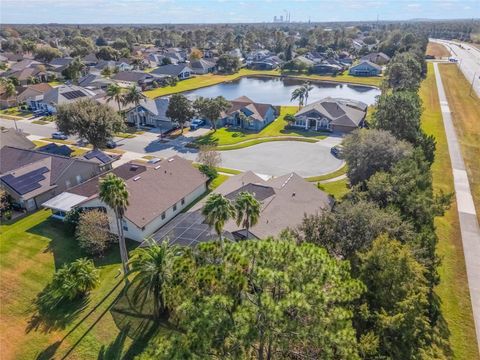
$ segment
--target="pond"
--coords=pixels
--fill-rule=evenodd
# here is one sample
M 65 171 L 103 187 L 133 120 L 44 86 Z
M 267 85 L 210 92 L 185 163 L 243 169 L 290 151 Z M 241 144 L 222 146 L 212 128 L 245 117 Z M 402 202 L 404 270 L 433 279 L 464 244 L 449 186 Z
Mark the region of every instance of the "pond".
M 243 77 L 234 81 L 219 84 L 187 92 L 184 94 L 206 97 L 214 97 L 222 95 L 228 100 L 232 100 L 241 96 L 247 96 L 255 102 L 276 105 L 298 105 L 298 101 L 290 102 L 292 91 L 303 84 L 304 80 L 274 77 Z M 374 104 L 376 96 L 380 95 L 380 90 L 374 87 L 348 84 L 325 82 L 311 82 L 312 89 L 309 94 L 308 103 L 310 103 L 328 97 L 334 97 L 351 99 L 364 102 L 368 105 Z

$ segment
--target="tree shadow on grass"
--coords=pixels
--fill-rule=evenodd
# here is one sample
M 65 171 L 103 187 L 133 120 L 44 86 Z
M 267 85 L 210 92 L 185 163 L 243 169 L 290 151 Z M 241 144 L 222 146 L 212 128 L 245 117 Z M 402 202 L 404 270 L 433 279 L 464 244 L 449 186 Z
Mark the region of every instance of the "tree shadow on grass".
M 48 246 L 44 250 L 45 253 L 51 252 L 54 256 L 55 268 L 58 269 L 67 263 L 69 263 L 79 258 L 85 257 L 92 258 L 96 267 L 114 264 L 121 264 L 118 243 L 113 243 L 107 251 L 102 256 L 93 258 L 81 250 L 72 230 L 66 224 L 56 219 L 50 218 L 27 230 L 27 232 L 50 239 Z M 127 240 L 127 249 L 130 251 L 137 247 L 139 243 L 131 240 Z
M 437 337 L 442 340 L 436 344 L 443 350 L 445 355 L 449 359 L 453 358 L 453 351 L 450 344 L 450 338 L 451 334 L 450 330 L 441 310 L 441 298 L 434 292 L 431 299 L 434 315 L 434 319 L 435 323 L 434 330 L 438 335 Z
M 89 298 L 85 296 L 75 300 L 67 302 L 65 301 L 52 308 L 47 308 L 41 304 L 41 297 L 45 291 L 44 289 L 37 297 L 34 302 L 32 311 L 33 313 L 27 324 L 26 332 L 29 333 L 32 331 L 39 331 L 43 333 L 49 333 L 49 332 L 66 328 L 70 323 L 76 319 L 79 315 L 89 304 Z

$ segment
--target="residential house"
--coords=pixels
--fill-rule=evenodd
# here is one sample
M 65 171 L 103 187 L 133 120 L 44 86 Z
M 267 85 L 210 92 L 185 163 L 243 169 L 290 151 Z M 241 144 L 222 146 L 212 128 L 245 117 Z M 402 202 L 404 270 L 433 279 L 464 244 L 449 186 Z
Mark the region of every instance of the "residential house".
M 212 61 L 203 59 L 201 59 L 190 62 L 189 66 L 194 74 L 205 74 L 214 72 L 216 69 L 216 63 Z
M 56 113 L 58 105 L 72 103 L 80 99 L 93 98 L 97 95 L 93 91 L 74 85 L 62 85 L 57 87 L 53 88 L 47 92 L 40 98 L 34 101 L 33 100 L 29 102 L 30 107 L 34 110 L 42 110 L 47 111 L 51 113 Z
M 166 116 L 169 102 L 169 98 L 165 97 L 153 99 L 143 99 L 138 106 L 129 109 L 126 113 L 126 119 L 127 123 L 137 126 L 146 126 L 155 127 L 168 130 L 174 127 L 175 124 L 172 123 L 171 119 Z
M 243 96 L 231 101 L 231 107 L 221 116 L 223 116 L 219 123 L 222 125 L 237 127 L 247 130 L 259 131 L 275 120 L 277 114 L 274 106 L 270 104 L 255 103 L 250 98 Z
M 55 143 L 49 143 L 47 144 L 36 149 L 36 150 L 41 152 L 46 153 L 68 157 L 70 157 L 73 152 L 73 151 L 69 146 Z
M 34 149 L 36 145 L 31 141 L 27 137 L 25 133 L 20 130 L 17 130 L 13 128 L 6 128 L 2 127 L 0 130 L 0 147 L 7 146 L 14 147 L 22 149 Z
M 385 65 L 390 61 L 390 57 L 382 52 L 374 52 L 364 56 L 359 60 L 364 61 L 369 61 L 380 66 Z
M 355 76 L 378 76 L 381 74 L 382 70 L 381 66 L 378 65 L 371 62 L 367 60 L 362 60 L 364 61 L 361 61 L 357 64 L 352 66 L 349 70 L 349 74 Z
M 88 54 L 82 58 L 82 62 L 87 66 L 95 66 L 98 62 L 99 61 L 95 54 L 93 53 L 89 53 L 91 54 Z
M 222 194 L 233 202 L 239 193 L 245 191 L 251 193 L 261 204 L 258 222 L 247 231 L 243 225 L 238 225 L 234 219 L 230 220 L 225 224 L 222 236 L 227 240 L 239 240 L 249 238 L 264 239 L 271 236 L 278 236 L 283 230 L 288 228 L 293 229 L 301 223 L 305 215 L 319 214 L 325 211 L 329 211 L 334 203 L 334 199 L 295 173 L 265 180 L 251 171 L 231 177 L 212 192 Z M 200 213 L 206 201 L 202 200 L 185 213 L 178 216 L 165 226 L 161 228 L 152 236 L 154 240 L 160 243 L 166 240 L 172 244 L 184 246 L 195 246 L 202 242 L 214 240 L 219 237 L 210 226 L 205 223 L 205 217 Z
M 361 102 L 348 99 L 344 99 L 328 97 L 307 105 L 299 110 L 295 115 L 295 121 L 294 126 L 308 130 L 325 131 L 348 132 L 364 126 L 368 106 Z
M 191 162 L 180 157 L 175 156 L 153 164 L 129 162 L 110 171 L 124 180 L 129 194 L 129 204 L 125 212 L 122 225 L 125 237 L 140 242 L 147 238 L 177 215 L 207 191 L 207 177 L 194 167 Z M 103 174 L 75 187 L 43 204 L 44 207 L 52 209 L 55 216 L 61 219 L 69 211 L 74 208 L 84 209 L 99 208 L 105 210 L 108 215 L 111 233 L 117 233 L 117 229 L 114 211 L 99 198 L 99 184 Z
M 133 85 L 140 87 L 143 90 L 153 87 L 154 82 L 161 83 L 159 84 L 166 83 L 168 75 L 160 75 L 147 73 L 140 71 L 122 71 L 124 72 L 119 72 L 112 76 L 111 79 L 121 86 L 124 87 L 130 87 Z
M 68 66 L 73 60 L 73 58 L 71 57 L 64 57 L 62 58 L 56 58 L 49 62 L 48 65 L 49 67 L 54 68 L 64 68 Z
M 30 109 L 32 107 L 29 105 L 37 99 L 42 98 L 44 94 L 51 90 L 53 88 L 47 83 L 41 83 L 37 84 L 28 85 L 20 88 L 17 93 L 17 102 L 20 104 L 25 102 Z
M 251 61 L 248 65 L 248 68 L 258 70 L 273 70 L 279 68 L 283 62 L 279 57 L 275 55 L 271 55 L 261 59 Z
M 312 67 L 310 71 L 317 74 L 324 75 L 335 75 L 342 72 L 343 68 L 340 66 L 335 64 L 331 64 L 327 62 L 318 62 L 320 63 L 315 63 Z
M 151 74 L 160 75 L 167 75 L 172 77 L 176 77 L 180 80 L 183 80 L 188 78 L 193 74 L 193 70 L 187 65 L 185 64 L 181 64 L 175 65 L 172 64 L 168 65 L 164 65 L 157 68 L 152 71 Z
M 245 60 L 241 51 L 239 48 L 237 48 L 228 52 L 227 54 L 230 56 L 238 58 L 241 63 L 243 63 Z
M 104 89 L 104 90 L 111 84 L 116 83 L 112 80 L 104 77 L 98 74 L 94 74 L 90 73 L 82 77 L 78 80 L 78 86 L 86 88 L 91 90 L 98 89 Z
M 0 184 L 12 197 L 17 204 L 28 211 L 37 209 L 42 203 L 63 192 L 73 186 L 81 183 L 97 175 L 101 172 L 99 165 L 94 162 L 76 158 L 71 158 L 58 155 L 50 154 L 35 150 L 24 149 L 8 146 L 3 146 L 0 150 Z
M 99 165 L 101 172 L 107 171 L 112 169 L 112 163 L 117 160 L 121 157 L 119 156 L 110 155 L 101 150 L 97 149 L 93 149 L 79 156 L 80 159 L 82 159 L 97 163 Z

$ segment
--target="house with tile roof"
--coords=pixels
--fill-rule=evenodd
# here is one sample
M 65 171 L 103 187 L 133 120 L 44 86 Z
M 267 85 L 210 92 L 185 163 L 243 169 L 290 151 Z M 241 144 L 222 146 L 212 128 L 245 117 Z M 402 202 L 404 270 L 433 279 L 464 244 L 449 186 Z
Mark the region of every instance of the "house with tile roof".
M 256 103 L 246 96 L 242 96 L 231 101 L 230 100 L 231 106 L 226 112 L 222 114 L 222 118 L 218 122 L 220 126 L 229 126 L 236 127 L 247 130 L 259 131 L 275 120 L 277 113 L 276 108 L 270 104 Z
M 368 105 L 356 100 L 327 97 L 321 100 L 314 102 L 303 107 L 294 115 L 296 120 L 293 126 L 303 128 L 306 130 L 325 131 L 340 132 L 348 132 L 364 126 Z
M 24 149 L 8 146 L 3 146 L 0 150 L 0 186 L 8 192 L 19 206 L 29 211 L 39 208 L 42 203 L 52 198 L 68 189 L 89 179 L 101 173 L 102 171 L 98 163 L 84 159 L 74 158 L 53 154 L 36 150 Z
M 191 162 L 178 156 L 174 156 L 153 164 L 130 162 L 115 168 L 111 172 L 124 180 L 129 194 L 129 204 L 125 212 L 122 224 L 125 236 L 130 239 L 141 242 L 176 216 L 207 191 L 207 177 L 194 167 Z M 89 180 L 43 203 L 44 207 L 52 209 L 55 217 L 62 219 L 67 212 L 74 208 L 81 209 L 100 208 L 105 210 L 109 218 L 110 228 L 114 234 L 117 230 L 115 216 L 113 210 L 99 199 L 99 184 L 105 173 Z

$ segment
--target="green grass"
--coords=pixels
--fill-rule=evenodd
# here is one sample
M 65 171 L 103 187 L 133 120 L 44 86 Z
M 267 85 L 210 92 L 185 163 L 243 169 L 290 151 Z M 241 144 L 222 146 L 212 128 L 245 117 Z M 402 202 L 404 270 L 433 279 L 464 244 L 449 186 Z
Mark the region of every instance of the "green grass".
M 69 353 L 68 358 L 79 359 L 96 359 L 102 345 L 109 345 L 119 333 L 109 309 L 123 286 L 114 287 L 121 280 L 117 277 L 120 266 L 118 247 L 114 245 L 103 257 L 94 259 L 95 264 L 100 270 L 100 285 L 90 293 L 85 308 L 75 308 L 71 306 L 58 307 L 55 311 L 59 317 L 56 321 L 36 318 L 33 303 L 36 297 L 52 279 L 54 271 L 63 265 L 85 255 L 80 250 L 74 238 L 61 222 L 49 219 L 51 212 L 46 210 L 40 210 L 9 225 L 5 224 L 0 226 L 1 235 L 0 244 L 0 271 L 2 282 L 0 324 L 0 345 L 2 349 L 2 359 L 40 359 L 61 358 Z M 130 249 L 139 244 L 128 243 Z M 128 338 L 125 345 L 128 347 L 132 342 Z
M 28 111 L 21 110 L 17 105 L 16 107 L 12 107 L 5 109 L 0 110 L 0 115 L 4 115 L 9 116 L 23 118 L 28 118 L 32 116 L 32 112 Z
M 34 124 L 43 125 L 50 123 L 47 121 L 39 120 L 35 120 L 31 122 Z
M 53 142 L 63 144 L 69 145 L 73 145 L 74 143 L 72 141 L 66 140 L 57 139 L 47 138 L 42 138 L 39 140 L 47 142 Z
M 335 198 L 337 200 L 341 199 L 342 197 L 350 191 L 349 186 L 348 179 L 343 179 L 336 181 L 322 184 L 318 183 L 317 185 L 320 190 L 324 191 Z
M 342 175 L 346 175 L 347 169 L 346 165 L 342 166 L 342 167 L 335 171 L 327 174 L 317 176 L 307 177 L 306 180 L 310 182 L 317 182 L 332 179 Z
M 338 76 L 324 76 L 311 74 L 295 73 L 283 73 L 279 70 L 273 70 L 267 71 L 257 70 L 241 69 L 240 71 L 234 74 L 227 75 L 213 74 L 208 74 L 196 76 L 179 82 L 174 86 L 163 87 L 146 91 L 143 93 L 150 98 L 155 98 L 161 96 L 192 90 L 217 84 L 224 82 L 235 80 L 244 76 L 286 76 L 294 78 L 309 80 L 329 81 L 338 82 L 344 82 L 363 85 L 379 86 L 382 80 L 382 77 L 357 77 L 351 76 L 346 73 Z
M 450 342 L 454 359 L 469 360 L 478 360 L 479 358 L 468 286 L 456 204 L 455 201 L 443 217 L 437 217 L 435 221 L 436 231 L 438 238 L 437 252 L 443 261 L 438 269 L 440 277 L 440 283 L 435 290 L 440 299 L 442 313 L 450 334 Z M 427 79 L 422 83 L 419 93 L 423 101 L 424 110 L 422 118 L 422 127 L 426 133 L 434 135 L 437 142 L 435 160 L 432 166 L 433 183 L 435 191 L 453 192 L 454 190 L 451 166 L 446 137 L 443 124 L 434 73 L 433 65 L 429 62 Z
M 52 81 L 47 83 L 49 84 L 49 85 L 53 87 L 59 86 L 64 84 L 62 83 L 64 82 L 56 81 Z
M 284 116 L 288 114 L 295 114 L 298 110 L 298 106 L 281 106 L 279 115 L 275 120 L 260 131 L 256 132 L 224 127 L 211 132 L 197 139 L 194 143 L 195 146 L 206 145 L 215 145 L 219 146 L 219 150 L 227 150 L 226 146 L 239 144 L 239 147 L 234 147 L 237 149 L 267 141 L 272 141 L 274 137 L 298 137 L 309 138 L 315 142 L 319 139 L 323 139 L 327 135 L 313 131 L 307 131 L 295 128 L 289 128 L 288 123 L 284 120 Z M 244 141 L 246 146 L 240 146 Z M 220 147 L 225 145 L 225 149 Z M 251 141 L 256 139 L 257 142 Z M 257 141 L 261 139 L 262 141 Z
M 221 167 L 216 167 L 216 169 L 219 173 L 220 172 L 233 175 L 241 174 L 242 172 L 242 171 L 234 169 L 232 169 Z
M 88 150 L 78 147 L 69 145 L 70 149 L 74 150 L 73 151 L 71 154 L 71 157 L 77 157 L 82 155 L 88 151 Z M 35 147 L 40 147 L 50 143 L 50 141 L 38 140 L 33 140 L 33 143 L 37 146 Z
M 283 141 L 294 141 L 314 143 L 318 141 L 317 139 L 308 138 L 288 137 L 282 137 L 280 138 L 269 138 L 255 139 L 240 143 L 231 145 L 218 146 L 216 150 L 222 151 L 235 150 L 244 148 L 259 144 L 268 142 Z

